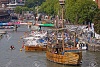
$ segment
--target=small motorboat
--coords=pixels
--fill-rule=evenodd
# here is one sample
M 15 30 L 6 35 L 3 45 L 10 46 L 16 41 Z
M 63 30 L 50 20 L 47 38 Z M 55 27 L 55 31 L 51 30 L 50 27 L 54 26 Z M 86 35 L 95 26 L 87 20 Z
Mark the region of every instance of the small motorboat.
M 11 45 L 10 48 L 12 50 L 16 49 L 15 48 L 15 47 Z
M 83 41 L 79 41 L 77 45 L 77 49 L 78 48 L 82 50 L 88 50 L 88 45 Z

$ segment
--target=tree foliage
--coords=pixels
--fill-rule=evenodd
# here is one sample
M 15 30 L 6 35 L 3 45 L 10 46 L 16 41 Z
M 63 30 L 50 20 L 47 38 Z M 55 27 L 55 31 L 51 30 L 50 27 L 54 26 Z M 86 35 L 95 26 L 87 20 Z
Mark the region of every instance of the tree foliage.
M 30 9 L 27 7 L 22 7 L 22 11 L 28 11 Z
M 23 13 L 21 12 L 24 11 L 29 11 L 29 8 L 27 7 L 17 6 L 14 11 L 19 14 Z
M 22 12 L 22 7 L 21 6 L 17 6 L 14 11 L 19 14 Z
M 46 0 L 46 1 L 42 3 L 40 10 L 50 15 L 53 14 L 57 14 L 59 9 L 58 5 L 59 6 L 58 0 Z
M 25 5 L 26 6 L 29 8 L 36 7 L 36 6 L 40 6 L 42 3 L 43 2 L 46 0 L 26 0 Z
M 76 23 L 81 23 L 87 20 L 88 19 L 92 21 L 92 19 L 93 19 L 96 12 L 98 8 L 97 7 L 96 3 L 94 1 L 90 0 L 73 0 L 75 1 L 71 0 L 67 0 L 66 4 L 67 2 L 66 7 L 66 18 L 68 18 L 71 22 Z
M 64 16 L 65 14 L 65 19 L 69 19 L 72 23 L 81 23 L 87 20 L 88 19 L 92 21 L 92 19 L 93 19 L 96 12 L 98 8 L 97 9 L 97 4 L 92 0 L 65 0 L 65 8 L 64 6 L 65 9 L 64 14 L 65 12 Z M 60 10 L 61 8 L 59 4 L 59 0 L 46 0 L 46 1 L 42 3 L 41 7 L 41 11 L 46 12 L 48 14 L 58 14 L 59 11 L 61 15 L 61 11 Z
M 96 14 L 94 18 L 94 29 L 96 33 L 100 34 L 100 9 Z
M 29 8 L 33 7 L 34 5 L 34 0 L 26 0 L 25 5 L 26 6 Z
M 65 0 L 64 13 L 64 18 L 70 20 L 70 22 L 71 22 L 75 24 L 79 24 L 77 23 L 83 24 L 81 23 L 87 21 L 88 18 L 92 23 L 93 20 L 95 25 L 94 28 L 95 26 L 95 31 L 98 33 L 100 33 L 100 18 L 99 20 L 100 16 L 100 9 L 98 12 L 97 4 L 92 0 Z M 57 15 L 59 13 L 60 14 L 59 17 L 61 14 L 61 6 L 59 4 L 59 0 L 26 0 L 25 6 L 23 7 L 19 7 L 21 6 L 16 7 L 15 12 L 17 13 L 21 13 L 23 9 L 23 11 L 31 10 L 34 11 L 36 6 L 39 6 L 39 11 L 44 12 L 50 15 Z

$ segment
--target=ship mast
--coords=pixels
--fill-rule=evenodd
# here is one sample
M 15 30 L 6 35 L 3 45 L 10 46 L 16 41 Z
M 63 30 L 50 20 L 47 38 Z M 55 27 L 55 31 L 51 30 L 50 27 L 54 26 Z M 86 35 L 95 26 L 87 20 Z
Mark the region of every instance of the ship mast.
M 62 39 L 63 37 L 62 43 L 63 51 L 64 53 L 64 23 L 63 18 L 64 20 L 63 15 L 64 10 L 65 0 L 59 0 L 59 4 L 61 5 L 62 9 Z

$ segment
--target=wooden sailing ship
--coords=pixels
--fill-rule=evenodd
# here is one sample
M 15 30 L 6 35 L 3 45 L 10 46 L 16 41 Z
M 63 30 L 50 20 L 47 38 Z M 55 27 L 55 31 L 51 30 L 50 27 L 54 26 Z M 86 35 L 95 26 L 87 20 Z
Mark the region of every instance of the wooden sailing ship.
M 68 47 L 69 44 L 67 43 L 63 43 L 65 42 L 64 39 L 65 38 L 61 38 L 60 38 L 55 37 L 51 39 L 54 39 L 55 42 L 51 42 L 49 39 L 48 42 L 46 56 L 48 60 L 58 63 L 70 65 L 79 65 L 81 63 L 82 59 L 82 50 L 77 48 L 76 46 L 75 48 L 75 45 Z M 58 41 L 55 40 L 56 38 L 57 40 Z M 62 37 L 62 36 L 61 35 L 61 37 Z M 74 38 L 75 38 L 75 37 L 74 36 Z M 75 41 L 75 40 L 74 39 L 74 41 Z M 75 43 L 74 42 L 74 44 L 75 44 Z M 72 45 L 72 44 L 71 43 L 71 45 Z
M 71 65 L 79 65 L 81 63 L 82 57 L 82 51 L 75 47 L 75 45 L 71 47 L 66 47 L 65 44 L 66 46 L 64 39 L 65 39 L 64 34 L 64 28 L 63 15 L 63 7 L 62 10 L 62 26 L 61 31 L 62 29 L 61 34 L 62 32 L 61 38 L 62 36 L 61 40 L 58 40 L 57 36 L 55 37 L 56 41 L 57 42 L 51 42 L 50 39 L 48 39 L 48 43 L 47 48 L 48 49 L 46 53 L 46 58 L 50 61 L 57 63 Z M 61 30 L 57 28 L 57 27 L 56 25 L 56 32 L 57 34 L 58 30 Z M 49 37 L 49 33 L 48 32 L 48 37 Z M 53 37 L 51 40 L 54 39 Z M 56 33 L 55 35 L 57 35 Z
M 64 53 L 62 50 L 62 53 L 54 53 L 48 50 L 46 54 L 47 59 L 54 62 L 63 64 L 72 65 L 79 65 L 81 63 L 82 57 L 82 52 L 76 48 L 65 48 L 65 49 Z
M 64 64 L 75 65 L 79 65 L 81 63 L 82 59 L 82 50 L 77 48 L 77 47 L 74 46 L 68 47 L 68 44 L 65 44 L 64 42 L 64 38 L 59 38 L 60 39 L 62 39 L 55 42 L 57 43 L 53 42 L 52 42 L 48 40 L 47 49 L 46 56 L 48 60 L 58 63 Z M 58 38 L 52 38 L 54 39 L 58 39 Z M 67 46 L 66 46 L 66 45 L 67 45 Z

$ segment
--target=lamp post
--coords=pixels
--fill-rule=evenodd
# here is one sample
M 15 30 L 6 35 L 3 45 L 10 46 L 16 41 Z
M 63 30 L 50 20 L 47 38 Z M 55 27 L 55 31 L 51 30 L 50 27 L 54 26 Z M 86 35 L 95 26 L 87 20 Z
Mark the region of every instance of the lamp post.
M 39 20 L 38 15 L 38 1 L 36 1 L 36 9 L 35 7 L 36 11 L 36 19 L 35 17 L 36 21 L 34 22 L 38 23 L 38 18 Z
M 62 28 L 64 28 L 63 16 L 63 11 L 65 3 L 65 0 L 59 0 L 59 4 L 61 5 L 62 9 Z M 64 29 L 62 33 L 62 38 L 63 38 L 62 42 L 63 52 L 64 50 Z

